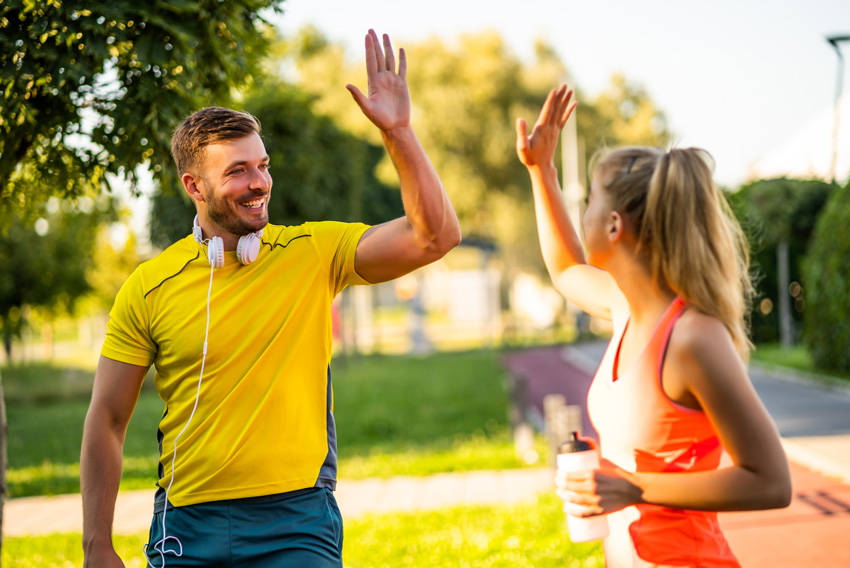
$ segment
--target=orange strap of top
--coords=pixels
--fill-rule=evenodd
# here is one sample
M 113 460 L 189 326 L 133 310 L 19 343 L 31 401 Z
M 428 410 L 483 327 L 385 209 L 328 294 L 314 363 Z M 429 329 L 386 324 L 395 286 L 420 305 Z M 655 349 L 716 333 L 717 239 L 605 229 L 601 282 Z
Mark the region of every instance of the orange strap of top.
M 687 305 L 685 301 L 678 295 L 671 304 L 662 320 L 659 324 L 659 328 L 662 333 L 662 339 L 658 349 L 657 368 L 657 378 L 661 380 L 662 369 L 670 337 L 675 323 L 684 312 Z

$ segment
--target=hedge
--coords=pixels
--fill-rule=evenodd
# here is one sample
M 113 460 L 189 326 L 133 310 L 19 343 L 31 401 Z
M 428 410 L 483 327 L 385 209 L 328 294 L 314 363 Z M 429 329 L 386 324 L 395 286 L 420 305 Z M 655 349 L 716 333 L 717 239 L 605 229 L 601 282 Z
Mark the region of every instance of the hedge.
M 844 187 L 835 189 L 820 216 L 816 225 L 807 257 L 803 264 L 804 281 L 807 288 L 807 307 L 804 320 L 804 340 L 817 367 L 825 370 L 850 371 L 850 183 Z

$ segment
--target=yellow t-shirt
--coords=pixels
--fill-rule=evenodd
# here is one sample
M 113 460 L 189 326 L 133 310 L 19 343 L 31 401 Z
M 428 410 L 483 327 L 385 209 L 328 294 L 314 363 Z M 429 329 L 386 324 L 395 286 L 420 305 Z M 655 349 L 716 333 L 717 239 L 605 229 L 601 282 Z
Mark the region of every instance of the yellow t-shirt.
M 353 270 L 356 246 L 368 225 L 322 222 L 290 227 L 266 226 L 259 255 L 255 262 L 243 266 L 232 252 L 225 252 L 225 266 L 214 270 L 209 305 L 209 340 L 197 410 L 177 446 L 176 475 L 167 499 L 176 506 L 219 500 L 263 496 L 316 486 L 334 488 L 336 473 L 336 439 L 329 365 L 332 351 L 331 302 L 347 285 L 368 284 Z M 186 425 L 195 404 L 202 364 L 210 273 L 205 247 L 188 236 L 137 268 L 120 290 L 111 313 L 102 354 L 110 359 L 156 369 L 155 386 L 166 406 L 157 432 L 160 444 L 160 488 L 169 487 L 174 441 Z

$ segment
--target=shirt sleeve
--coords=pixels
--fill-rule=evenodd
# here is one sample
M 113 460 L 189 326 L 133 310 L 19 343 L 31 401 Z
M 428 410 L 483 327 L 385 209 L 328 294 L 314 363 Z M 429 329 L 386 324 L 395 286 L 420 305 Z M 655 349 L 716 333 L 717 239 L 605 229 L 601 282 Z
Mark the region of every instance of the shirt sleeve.
M 346 286 L 371 284 L 356 273 L 354 266 L 354 260 L 357 247 L 362 236 L 371 226 L 360 223 L 346 223 L 329 221 L 311 224 L 310 231 L 319 254 L 322 258 L 328 271 L 330 292 L 334 296 L 340 293 Z
M 142 279 L 137 269 L 125 282 L 116 297 L 107 326 L 106 337 L 101 353 L 105 357 L 121 362 L 142 366 L 150 366 L 153 362 L 158 348 L 149 335 L 149 320 Z

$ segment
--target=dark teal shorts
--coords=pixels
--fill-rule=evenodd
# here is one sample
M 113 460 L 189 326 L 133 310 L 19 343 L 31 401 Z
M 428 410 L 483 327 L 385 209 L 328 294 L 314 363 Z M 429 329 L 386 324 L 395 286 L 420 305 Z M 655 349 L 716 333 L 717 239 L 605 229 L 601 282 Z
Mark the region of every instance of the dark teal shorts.
M 213 502 L 167 509 L 165 526 L 168 539 L 166 543 L 159 542 L 163 537 L 163 512 L 158 510 L 154 513 L 146 554 L 150 564 L 157 568 L 162 567 L 164 558 L 166 568 L 199 567 L 342 568 L 343 529 L 341 516 L 332 492 L 324 487 L 272 496 Z M 180 552 L 182 544 L 182 555 L 178 556 L 170 551 Z M 161 549 L 167 550 L 163 556 Z

